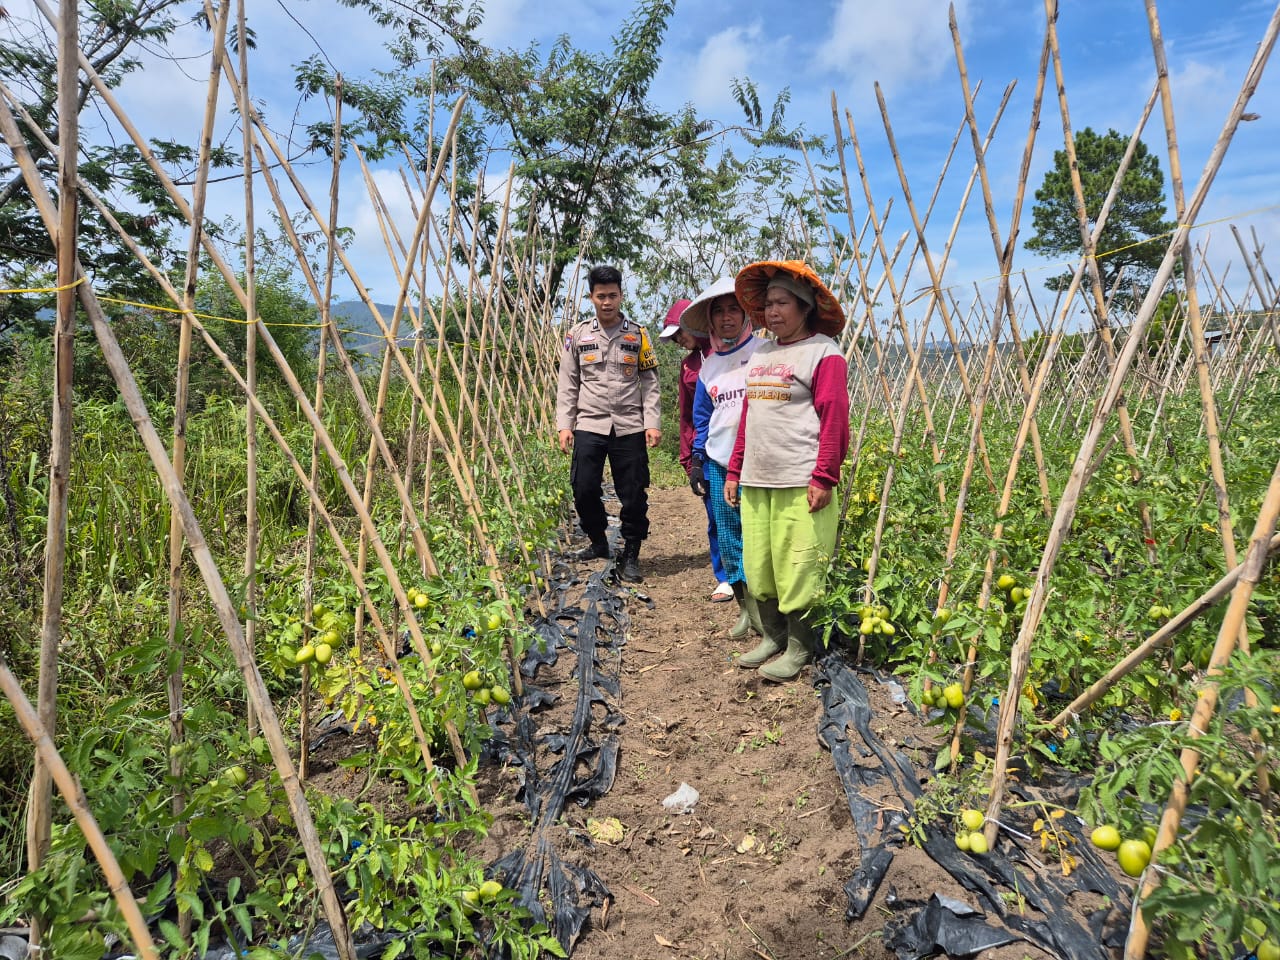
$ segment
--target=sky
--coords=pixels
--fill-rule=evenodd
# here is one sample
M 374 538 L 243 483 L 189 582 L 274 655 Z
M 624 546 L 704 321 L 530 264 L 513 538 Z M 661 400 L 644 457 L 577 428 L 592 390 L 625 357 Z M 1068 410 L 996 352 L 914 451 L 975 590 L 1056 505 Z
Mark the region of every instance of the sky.
M 766 110 L 779 90 L 790 89 L 789 122 L 815 134 L 832 134 L 831 96 L 854 118 L 879 215 L 894 197 L 884 232 L 890 245 L 911 226 L 874 91 L 881 89 L 912 193 L 921 208 L 926 204 L 963 117 L 963 100 L 946 4 L 938 0 L 788 0 L 677 0 L 650 97 L 659 108 L 674 111 L 691 102 L 700 115 L 727 126 L 744 121 L 730 90 L 734 79 L 754 80 Z M 1275 8 L 1263 0 L 1163 0 L 1158 9 L 1168 61 L 1186 191 L 1192 193 Z M 1043 4 L 1022 0 L 954 0 L 970 85 L 982 84 L 975 112 L 985 134 L 1005 86 L 1016 85 L 986 158 L 1001 237 L 1007 233 L 1028 126 L 1045 20 Z M 347 77 L 365 76 L 385 61 L 386 36 L 361 13 L 329 0 L 250 0 L 248 15 L 259 40 L 249 66 L 253 96 L 278 132 L 326 116 L 324 101 L 301 101 L 293 86 L 293 65 L 319 51 Z M 1131 133 L 1156 79 L 1146 12 L 1139 0 L 1072 0 L 1063 4 L 1057 23 L 1072 126 Z M 1272 260 L 1280 244 L 1280 130 L 1280 63 L 1271 63 L 1247 108 L 1259 118 L 1240 125 L 1199 219 L 1194 236 L 1218 282 L 1238 303 L 1249 294 L 1231 223 L 1251 244 L 1254 234 Z M 208 34 L 189 28 L 172 37 L 167 51 L 175 60 L 154 57 L 118 91 L 130 117 L 147 136 L 197 141 L 208 74 Z M 481 38 L 495 48 L 547 47 L 562 33 L 581 49 L 603 52 L 631 7 L 606 0 L 487 0 Z M 395 284 L 358 167 L 353 160 L 342 171 L 343 222 L 357 233 L 350 253 L 376 300 L 394 300 Z M 959 226 L 945 280 L 955 291 L 992 290 L 997 260 L 977 187 Z M 940 258 L 974 159 L 966 130 L 925 233 L 935 258 Z M 1028 188 L 1035 190 L 1064 139 L 1053 81 L 1046 90 Z M 242 186 L 233 177 L 210 192 L 210 215 L 243 216 Z M 393 164 L 374 171 L 403 228 L 413 223 Z M 314 198 L 327 196 L 329 171 L 325 160 L 300 169 Z M 5 0 L 0 32 L 35 14 L 31 0 Z M 1032 272 L 1033 288 L 1058 268 L 1020 249 L 1015 264 Z M 1143 137 L 1169 171 L 1159 106 Z M 237 152 L 240 144 L 224 91 L 219 132 Z M 861 225 L 867 205 L 854 178 L 854 216 Z M 86 118 L 91 136 L 107 136 L 106 120 Z M 1020 238 L 1030 237 L 1030 195 L 1025 201 Z M 907 281 L 912 288 L 929 282 L 921 265 Z M 339 298 L 351 296 L 350 283 L 337 287 Z

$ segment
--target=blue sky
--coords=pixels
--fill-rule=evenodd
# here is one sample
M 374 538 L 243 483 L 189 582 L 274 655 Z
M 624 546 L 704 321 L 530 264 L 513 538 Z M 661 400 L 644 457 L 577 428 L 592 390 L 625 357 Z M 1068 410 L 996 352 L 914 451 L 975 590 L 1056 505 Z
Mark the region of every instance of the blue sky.
M 964 111 L 945 3 L 936 0 L 793 0 L 784 4 L 751 0 L 678 0 L 651 95 L 661 107 L 674 110 L 690 101 L 703 116 L 730 125 L 743 120 L 729 89 L 733 78 L 752 78 L 766 107 L 783 86 L 792 91 L 788 118 L 814 133 L 831 134 L 831 93 L 852 112 L 881 214 L 890 196 L 896 197 L 886 232 L 891 242 L 911 227 L 889 154 L 872 84 L 880 82 L 917 204 L 926 203 Z M 1193 189 L 1274 8 L 1261 0 L 1164 0 L 1159 9 L 1170 69 L 1187 192 Z M 1131 132 L 1155 78 L 1146 14 L 1139 0 L 1072 0 L 1063 4 L 1058 23 L 1072 125 Z M 1025 0 L 957 0 L 955 6 L 971 83 L 983 82 L 976 114 L 984 132 L 1007 83 L 1017 86 L 987 157 L 1002 236 L 1007 227 L 1027 126 L 1045 17 L 1042 4 Z M 249 62 L 252 91 L 278 131 L 319 118 L 326 108 L 322 102 L 300 102 L 292 86 L 292 65 L 320 49 L 347 76 L 361 76 L 382 61 L 383 34 L 362 15 L 329 0 L 251 0 L 249 14 L 260 41 Z M 1272 254 L 1280 244 L 1280 168 L 1275 159 L 1280 121 L 1280 63 L 1272 63 L 1248 108 L 1261 118 L 1241 125 L 1200 221 L 1231 217 L 1247 238 L 1251 228 Z M 174 63 L 156 59 L 119 92 L 133 119 L 147 135 L 195 142 L 200 126 L 207 73 L 207 34 L 189 29 L 172 39 L 170 51 L 187 58 Z M 601 0 L 488 0 L 482 38 L 492 46 L 521 48 L 568 33 L 576 47 L 603 51 L 630 6 Z M 343 172 L 343 221 L 358 231 L 353 255 L 377 299 L 390 299 L 395 289 L 358 169 L 353 163 Z M 958 237 L 946 280 L 966 290 L 992 276 L 995 262 L 985 216 L 976 188 Z M 927 233 L 934 256 L 940 255 L 973 160 L 966 132 Z M 1192 234 L 1237 299 L 1245 293 L 1239 254 L 1226 223 Z M 1030 182 L 1033 191 L 1063 140 L 1061 121 L 1052 84 L 1047 88 Z M 235 214 L 242 190 L 233 182 L 214 189 L 211 212 Z M 1168 171 L 1158 108 L 1144 137 Z M 314 197 L 327 194 L 328 167 L 319 163 L 305 173 Z M 397 173 L 389 166 L 376 175 L 393 204 L 400 193 Z M 11 17 L 31 16 L 30 0 L 5 0 Z M 1016 264 L 1030 270 L 1045 264 L 1020 249 Z M 854 180 L 855 213 L 860 223 L 866 207 Z M 1030 195 L 1022 219 L 1021 239 L 1030 236 Z M 232 130 L 224 92 L 223 133 Z M 919 267 L 910 286 L 928 282 Z

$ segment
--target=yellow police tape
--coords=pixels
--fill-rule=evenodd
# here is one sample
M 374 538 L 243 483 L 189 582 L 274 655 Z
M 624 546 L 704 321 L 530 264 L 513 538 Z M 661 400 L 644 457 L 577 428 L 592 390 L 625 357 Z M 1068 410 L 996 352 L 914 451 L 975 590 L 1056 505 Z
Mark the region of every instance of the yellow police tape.
M 0 289 L 0 295 L 9 294 L 35 294 L 54 293 L 72 289 L 80 285 L 85 282 L 87 278 L 83 276 L 73 282 L 62 286 L 47 288 L 22 288 Z

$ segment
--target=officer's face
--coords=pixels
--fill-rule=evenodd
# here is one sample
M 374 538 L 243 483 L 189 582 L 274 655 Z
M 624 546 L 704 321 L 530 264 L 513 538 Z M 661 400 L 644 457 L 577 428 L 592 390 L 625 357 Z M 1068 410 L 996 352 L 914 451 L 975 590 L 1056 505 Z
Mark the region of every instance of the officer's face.
M 715 299 L 710 306 L 709 313 L 711 329 L 722 339 L 730 342 L 735 341 L 741 333 L 745 322 L 745 316 L 735 294 L 725 294 Z
M 621 287 L 617 284 L 599 284 L 590 291 L 590 299 L 595 309 L 597 320 L 604 326 L 612 326 L 619 321 L 622 294 Z

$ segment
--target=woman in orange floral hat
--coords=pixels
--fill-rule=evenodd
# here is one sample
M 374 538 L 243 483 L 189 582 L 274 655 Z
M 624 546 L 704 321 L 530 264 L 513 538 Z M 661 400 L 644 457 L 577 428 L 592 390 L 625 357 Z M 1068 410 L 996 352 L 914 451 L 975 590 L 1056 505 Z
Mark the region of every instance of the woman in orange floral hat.
M 757 667 L 764 678 L 778 682 L 794 679 L 817 654 L 819 642 L 807 612 L 824 591 L 826 573 L 835 545 L 839 506 L 834 494 L 850 439 L 846 359 L 835 341 L 846 321 L 840 305 L 810 267 L 799 261 L 769 261 L 747 265 L 734 280 L 738 299 L 756 324 L 774 336 L 756 351 L 747 374 L 745 403 L 724 487 L 724 498 L 741 509 L 746 579 L 760 615 L 763 639 L 757 647 L 739 657 L 740 666 Z

